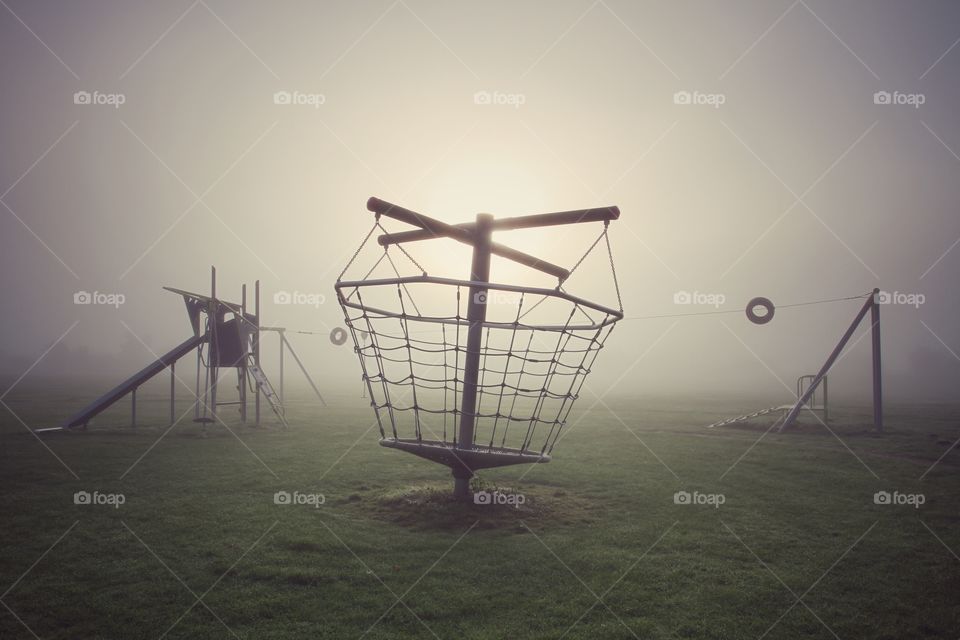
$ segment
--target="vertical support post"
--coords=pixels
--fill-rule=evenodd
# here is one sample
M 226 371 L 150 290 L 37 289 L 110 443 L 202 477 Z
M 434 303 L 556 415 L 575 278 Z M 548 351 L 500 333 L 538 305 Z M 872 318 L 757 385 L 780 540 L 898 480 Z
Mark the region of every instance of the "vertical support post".
M 211 266 L 211 301 L 208 310 L 208 319 L 211 325 L 209 338 L 210 350 L 208 360 L 210 387 L 210 404 L 209 409 L 212 417 L 216 420 L 217 410 L 217 392 L 219 357 L 217 334 L 217 327 L 219 319 L 219 305 L 216 299 L 216 268 Z
M 260 303 L 260 281 L 256 279 L 254 287 L 254 301 L 255 331 L 253 339 L 253 344 L 254 364 L 259 370 L 260 366 L 260 316 L 261 312 Z M 258 380 L 255 387 L 256 391 L 254 399 L 255 413 L 255 425 L 259 427 L 261 420 L 261 387 Z
M 468 330 L 467 343 L 464 364 L 464 378 L 460 421 L 457 445 L 457 449 L 468 450 L 473 448 L 477 408 L 477 394 L 480 359 L 482 348 L 482 331 L 486 316 L 486 302 L 488 289 L 485 285 L 489 280 L 493 215 L 479 213 L 476 217 L 472 262 L 470 280 L 479 284 L 471 286 L 467 312 Z M 471 470 L 461 463 L 451 468 L 455 481 L 454 494 L 455 498 L 466 501 L 470 499 L 469 481 L 473 474 Z
M 871 306 L 872 342 L 873 395 L 874 428 L 878 432 L 883 432 L 882 374 L 881 359 L 880 307 L 878 303 L 879 289 L 874 289 Z
M 170 363 L 170 425 L 172 426 L 175 422 L 175 366 L 176 362 L 175 360 Z
M 136 428 L 136 403 L 137 389 L 136 387 L 132 390 L 131 397 L 131 426 Z
M 874 295 L 864 303 L 857 315 L 831 353 L 828 358 L 806 390 L 785 418 L 778 431 L 783 431 L 792 425 L 802 408 L 809 402 L 810 398 L 828 372 L 867 313 L 873 305 Z
M 201 363 L 202 359 L 201 354 L 202 344 L 196 348 L 197 357 L 196 362 L 196 372 L 195 395 L 196 401 L 194 405 L 194 417 L 195 421 L 200 419 L 201 404 L 207 400 L 201 397 L 201 383 L 200 379 L 201 371 Z
M 284 329 L 280 328 L 278 332 L 280 342 L 279 349 L 279 367 L 280 371 L 279 380 L 279 399 L 281 404 L 285 403 L 284 386 L 284 350 L 286 345 L 286 341 L 284 335 Z
M 822 401 L 824 422 L 827 423 L 829 422 L 829 418 L 828 389 L 828 378 L 829 377 L 825 376 L 822 383 Z
M 247 288 L 245 283 L 241 288 L 241 317 L 237 322 L 237 326 L 241 343 L 242 356 L 238 370 L 238 377 L 239 383 L 238 387 L 240 406 L 240 417 L 242 425 L 246 423 L 247 415 L 247 379 L 248 350 L 249 346 L 248 333 L 249 329 L 246 323 L 247 313 Z

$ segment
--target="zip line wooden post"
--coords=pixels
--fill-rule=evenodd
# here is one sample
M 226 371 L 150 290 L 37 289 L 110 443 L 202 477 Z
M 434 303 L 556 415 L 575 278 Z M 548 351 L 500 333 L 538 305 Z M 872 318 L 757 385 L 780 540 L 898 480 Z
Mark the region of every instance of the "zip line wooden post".
M 176 379 L 175 370 L 175 361 L 171 362 L 170 369 L 170 425 L 172 426 L 175 422 L 175 377 Z
M 866 315 L 869 310 L 872 316 L 873 346 L 872 358 L 873 378 L 873 392 L 874 426 L 877 431 L 882 431 L 882 403 L 881 394 L 882 390 L 880 366 L 880 344 L 878 299 L 879 289 L 874 289 L 873 293 L 869 296 L 848 328 L 806 390 L 799 398 L 777 431 L 783 431 L 793 425 L 799 413 L 809 400 L 831 368 Z
M 279 397 L 281 404 L 285 404 L 284 385 L 284 352 L 286 345 L 286 341 L 284 337 L 284 328 L 279 328 L 278 332 L 280 344 L 279 345 L 279 367 L 280 371 L 279 378 Z
M 877 432 L 883 432 L 882 376 L 881 355 L 880 310 L 878 300 L 880 289 L 874 289 L 872 298 L 871 313 L 873 387 L 873 405 L 874 427 Z

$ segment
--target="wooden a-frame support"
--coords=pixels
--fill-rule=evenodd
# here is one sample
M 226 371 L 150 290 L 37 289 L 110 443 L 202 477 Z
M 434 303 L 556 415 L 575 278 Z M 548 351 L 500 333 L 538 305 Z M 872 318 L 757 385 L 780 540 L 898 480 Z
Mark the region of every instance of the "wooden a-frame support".
M 799 413 L 809 401 L 869 311 L 871 316 L 872 360 L 872 384 L 874 429 L 878 432 L 883 432 L 882 374 L 879 296 L 880 290 L 875 288 L 858 313 L 804 393 L 799 398 L 780 426 L 778 431 L 783 431 L 793 425 Z

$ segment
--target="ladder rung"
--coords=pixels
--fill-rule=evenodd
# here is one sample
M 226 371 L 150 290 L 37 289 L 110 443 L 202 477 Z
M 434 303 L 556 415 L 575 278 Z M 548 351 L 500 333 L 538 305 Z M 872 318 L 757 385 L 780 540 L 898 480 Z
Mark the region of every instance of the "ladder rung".
M 263 393 L 275 414 L 279 417 L 284 426 L 287 426 L 286 420 L 284 416 L 284 408 L 282 403 L 262 369 L 256 363 L 248 362 L 248 369 L 255 380 L 259 392 Z

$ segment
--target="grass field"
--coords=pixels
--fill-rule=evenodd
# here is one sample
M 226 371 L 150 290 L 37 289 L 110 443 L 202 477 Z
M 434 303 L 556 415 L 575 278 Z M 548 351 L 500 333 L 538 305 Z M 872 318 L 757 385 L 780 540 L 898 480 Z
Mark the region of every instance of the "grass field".
M 457 505 L 449 501 L 450 473 L 419 458 L 378 447 L 372 413 L 359 398 L 333 398 L 326 409 L 307 402 L 292 404 L 289 429 L 214 426 L 204 438 L 189 419 L 167 432 L 162 396 L 143 398 L 139 428 L 92 426 L 89 432 L 44 436 L 45 448 L 10 412 L 4 412 L 0 506 L 2 525 L 0 638 L 790 638 L 957 638 L 960 633 L 960 453 L 949 449 L 960 435 L 960 407 L 889 407 L 887 432 L 880 437 L 869 432 L 865 412 L 838 410 L 833 435 L 818 425 L 762 438 L 764 423 L 709 432 L 702 426 L 733 412 L 760 408 L 748 402 L 669 399 L 603 400 L 584 394 L 550 464 L 485 472 L 476 484 L 524 495 L 520 506 Z M 20 388 L 4 400 L 30 426 L 50 425 L 88 391 L 61 386 L 50 392 Z M 923 494 L 922 506 L 874 504 L 876 491 Z M 123 494 L 122 506 L 73 503 L 77 491 Z M 324 504 L 274 504 L 277 491 L 324 495 Z M 677 491 L 722 494 L 723 505 L 675 503 Z

